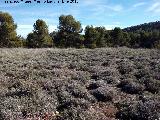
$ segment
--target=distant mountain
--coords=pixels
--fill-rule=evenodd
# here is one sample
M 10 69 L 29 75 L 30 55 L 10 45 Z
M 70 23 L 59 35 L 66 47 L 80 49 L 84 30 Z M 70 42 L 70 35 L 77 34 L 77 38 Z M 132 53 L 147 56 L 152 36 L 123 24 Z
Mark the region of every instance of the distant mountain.
M 134 26 L 128 27 L 124 29 L 123 30 L 123 31 L 132 32 L 140 31 L 144 31 L 148 32 L 156 30 L 160 31 L 160 21 L 158 21 L 154 22 L 146 23 Z

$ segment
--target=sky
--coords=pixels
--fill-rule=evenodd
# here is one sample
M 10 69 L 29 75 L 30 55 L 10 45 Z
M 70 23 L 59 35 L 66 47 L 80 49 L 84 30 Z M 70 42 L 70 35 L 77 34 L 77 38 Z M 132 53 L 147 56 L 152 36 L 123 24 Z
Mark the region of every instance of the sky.
M 26 37 L 28 33 L 32 32 L 33 28 L 33 25 L 37 19 L 41 19 L 45 21 L 47 24 L 49 28 L 49 32 L 51 32 L 57 30 L 58 23 L 59 23 L 58 19 L 60 15 L 73 15 L 75 19 L 81 22 L 83 29 L 87 25 L 99 26 L 103 26 L 107 29 L 109 30 L 114 28 L 115 27 L 119 27 L 123 28 L 140 24 L 151 22 L 159 21 L 160 19 L 160 0 L 77 0 L 78 3 L 58 3 L 58 0 L 51 0 L 55 2 L 55 3 L 48 4 L 43 2 L 46 0 L 38 0 L 42 3 L 36 3 L 36 1 L 32 0 L 30 1 L 33 3 L 25 3 L 26 0 L 20 1 L 22 0 L 15 0 L 20 2 L 21 3 L 5 3 L 5 0 L 0 0 L 0 11 L 5 12 L 9 12 L 12 16 L 14 20 L 18 27 L 17 28 L 17 34 Z M 14 0 L 7 0 L 13 2 Z M 64 0 L 65 2 L 68 0 Z

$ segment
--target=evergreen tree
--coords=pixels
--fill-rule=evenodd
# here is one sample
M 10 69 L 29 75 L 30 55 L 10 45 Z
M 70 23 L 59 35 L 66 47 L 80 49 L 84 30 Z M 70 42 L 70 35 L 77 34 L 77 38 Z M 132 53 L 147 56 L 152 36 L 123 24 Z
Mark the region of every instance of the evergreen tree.
M 115 27 L 117 28 L 114 28 L 114 31 L 113 29 L 111 33 L 112 41 L 114 46 L 124 46 L 125 42 L 124 44 L 123 32 L 119 27 Z
M 92 26 L 86 26 L 85 31 L 85 38 L 84 45 L 89 48 L 96 48 L 97 46 L 97 42 L 99 38 L 100 35 L 98 31 Z
M 9 13 L 6 13 L 0 12 L 0 47 L 20 47 L 22 45 L 20 40 L 18 39 L 16 31 L 17 26 L 14 22 L 13 18 L 12 17 Z
M 53 42 L 51 37 L 49 36 L 48 27 L 45 22 L 45 21 L 39 19 L 35 22 L 37 23 L 34 23 L 33 27 L 34 27 L 33 33 L 28 34 L 27 39 L 27 43 L 28 47 L 37 48 L 47 47 L 51 47 L 53 46 Z
M 80 22 L 75 20 L 75 18 L 71 15 L 66 15 L 68 16 L 62 15 L 59 18 L 59 23 L 57 36 L 55 38 L 57 39 L 55 39 L 57 46 L 62 47 L 78 47 L 78 48 L 82 46 L 83 46 L 83 39 L 80 34 L 82 31 L 81 23 Z
M 106 45 L 106 41 L 105 37 L 106 35 L 106 31 L 105 27 L 97 27 L 95 28 L 96 30 L 99 34 L 96 44 L 97 47 L 105 47 Z
M 26 42 L 26 46 L 30 48 L 36 48 L 38 45 L 39 44 L 35 42 L 37 42 L 35 39 L 36 37 L 34 33 L 29 33 L 27 36 Z

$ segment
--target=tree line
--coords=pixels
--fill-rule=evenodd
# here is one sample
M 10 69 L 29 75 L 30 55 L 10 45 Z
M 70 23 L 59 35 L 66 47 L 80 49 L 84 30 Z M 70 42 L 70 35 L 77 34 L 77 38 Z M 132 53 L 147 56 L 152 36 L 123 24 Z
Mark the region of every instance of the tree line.
M 37 20 L 33 25 L 33 31 L 27 35 L 27 38 L 25 39 L 21 36 L 17 35 L 16 30 L 17 26 L 14 22 L 14 20 L 12 16 L 8 13 L 2 12 L 0 12 L 0 47 L 17 47 L 38 48 L 44 48 L 51 47 L 66 48 L 70 47 L 79 48 L 90 48 L 111 47 L 115 47 L 124 46 L 132 48 L 160 48 L 160 22 L 155 22 L 142 24 L 137 26 L 134 26 L 123 29 L 117 27 L 112 30 L 106 30 L 105 27 L 101 26 L 100 27 L 86 26 L 84 30 L 84 34 L 82 34 L 83 29 L 81 23 L 75 19 L 72 15 L 62 15 L 59 17 L 59 21 L 58 30 L 53 32 L 49 33 L 48 27 L 45 21 L 40 19 Z

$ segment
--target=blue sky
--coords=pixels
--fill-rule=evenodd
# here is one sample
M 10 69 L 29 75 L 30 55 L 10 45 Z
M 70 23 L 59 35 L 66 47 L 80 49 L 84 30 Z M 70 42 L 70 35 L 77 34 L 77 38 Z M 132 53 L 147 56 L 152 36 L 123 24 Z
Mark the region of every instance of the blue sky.
M 148 22 L 152 22 L 160 20 L 160 0 L 76 0 L 80 3 L 74 4 L 63 4 L 59 3 L 53 4 L 34 4 L 36 3 L 28 4 L 23 3 L 25 2 L 21 2 L 18 4 L 5 4 L 5 0 L 0 0 L 0 11 L 5 12 L 9 12 L 13 17 L 15 22 L 18 26 L 17 31 L 18 34 L 24 36 L 25 38 L 30 31 L 31 33 L 33 29 L 33 25 L 37 19 L 44 19 L 49 27 L 49 31 L 51 32 L 56 29 L 57 29 L 58 21 L 58 17 L 63 14 L 66 15 L 70 14 L 74 16 L 75 18 L 81 22 L 83 29 L 87 25 L 101 26 L 105 26 L 107 30 L 108 29 L 112 29 L 115 27 L 119 27 L 123 28 L 129 26 L 140 24 Z M 46 0 L 41 0 L 42 3 Z M 15 0 L 11 0 L 9 1 L 13 1 Z M 35 0 L 31 0 L 32 2 Z M 53 1 L 57 1 L 59 0 L 55 0 Z

